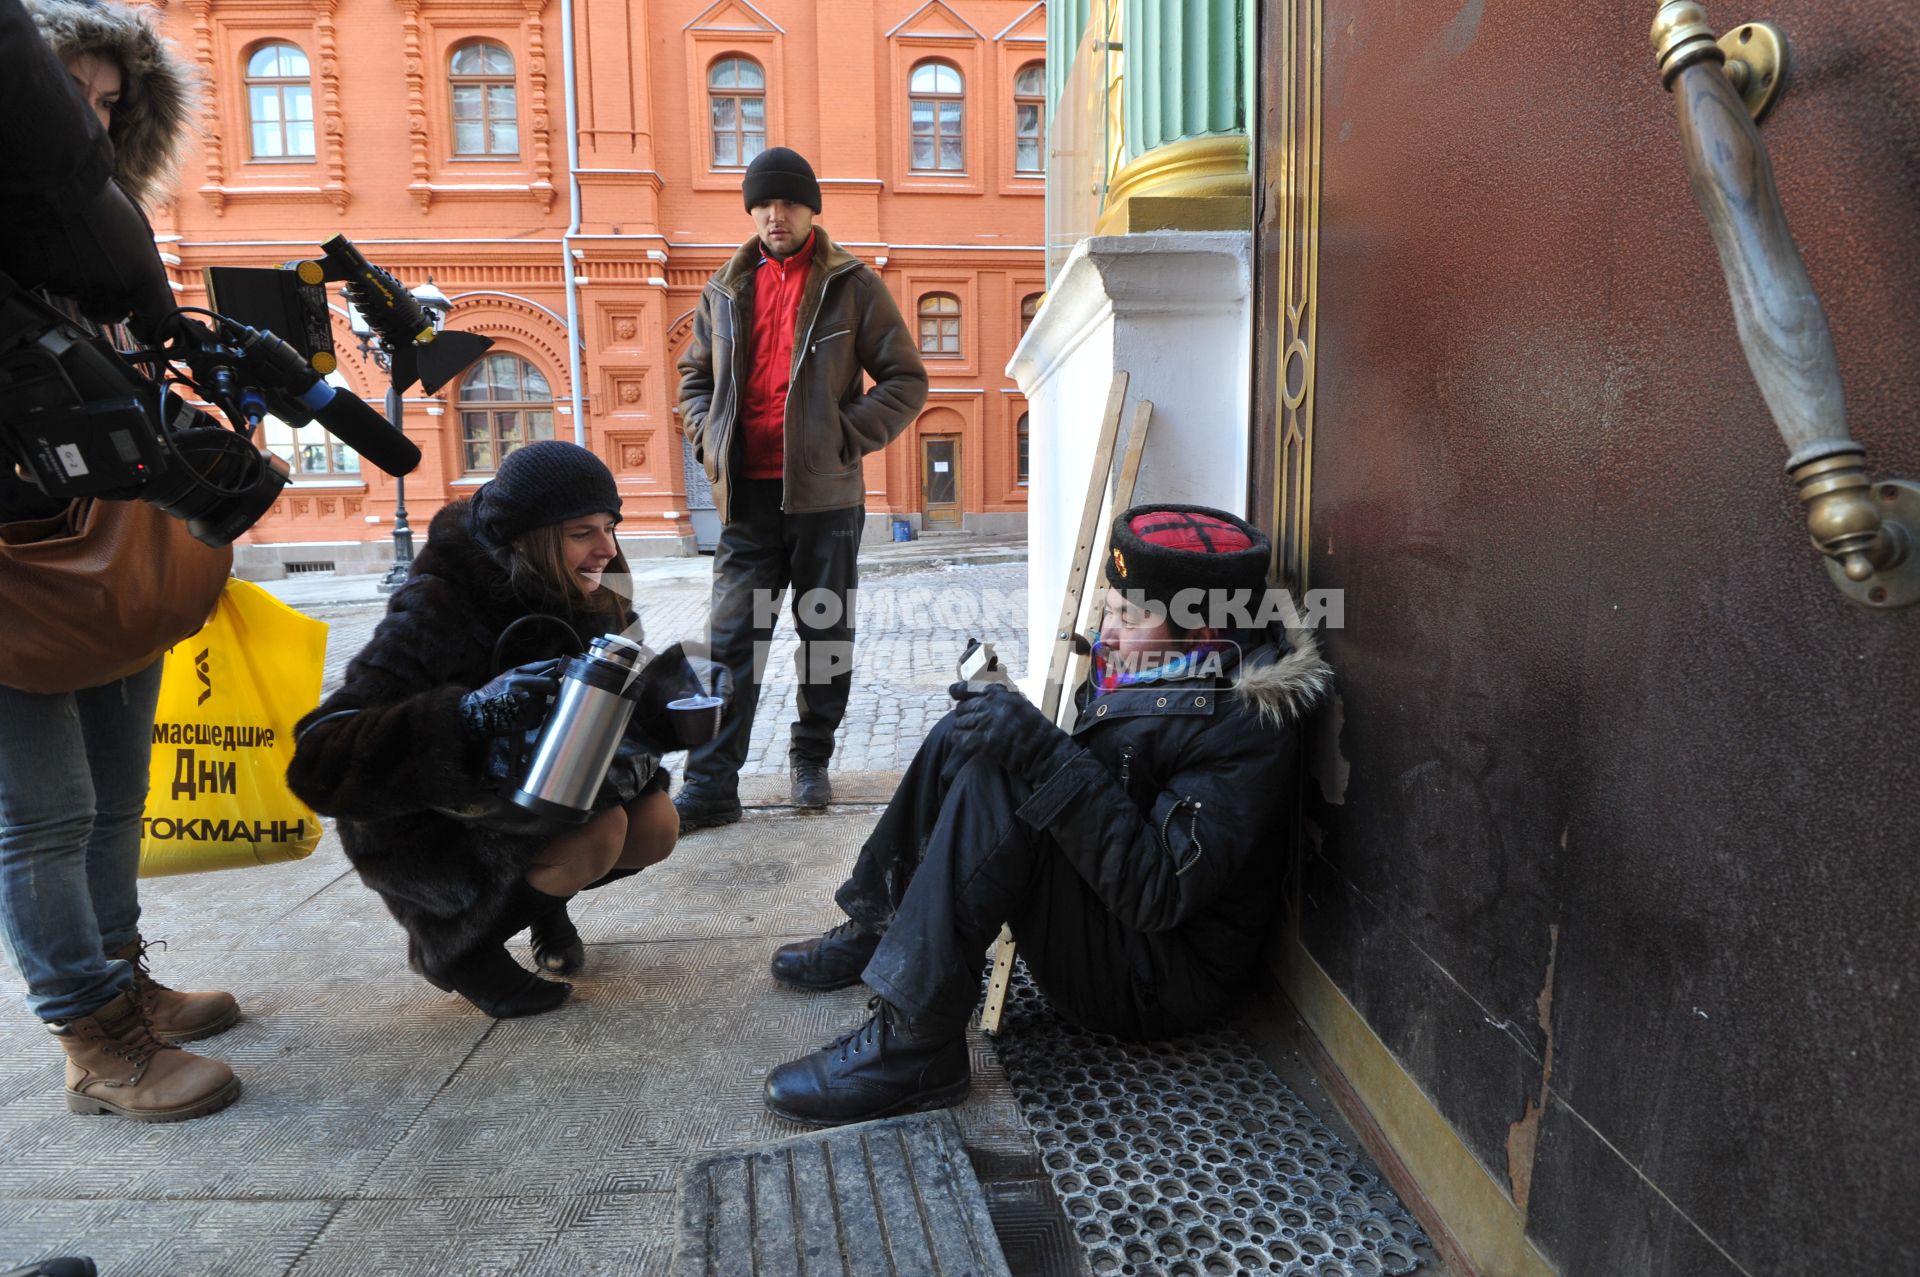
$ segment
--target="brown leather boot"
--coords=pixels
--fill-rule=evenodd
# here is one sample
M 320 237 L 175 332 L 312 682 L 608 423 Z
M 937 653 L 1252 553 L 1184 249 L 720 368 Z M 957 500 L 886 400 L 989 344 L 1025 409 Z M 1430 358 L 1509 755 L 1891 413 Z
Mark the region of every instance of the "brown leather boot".
M 240 1083 L 225 1063 L 190 1053 L 155 1037 L 133 994 L 120 994 L 90 1016 L 48 1025 L 66 1053 L 66 1092 L 69 1111 L 85 1115 L 112 1114 L 149 1122 L 181 1121 L 212 1113 L 231 1104 L 240 1092 Z
M 168 1042 L 176 1044 L 204 1039 L 224 1032 L 239 1020 L 240 1013 L 236 1000 L 227 992 L 186 992 L 176 991 L 156 981 L 149 971 L 146 955 L 151 945 L 137 937 L 134 941 L 109 957 L 129 962 L 135 973 L 135 993 L 155 1035 Z

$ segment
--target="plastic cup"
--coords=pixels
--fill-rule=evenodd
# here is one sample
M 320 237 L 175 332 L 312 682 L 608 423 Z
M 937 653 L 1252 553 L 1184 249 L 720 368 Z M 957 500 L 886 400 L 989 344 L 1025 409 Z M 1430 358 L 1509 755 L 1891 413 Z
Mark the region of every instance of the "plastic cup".
M 713 740 L 718 733 L 724 706 L 722 698 L 710 695 L 696 695 L 675 700 L 666 705 L 679 744 L 690 747 L 701 745 Z

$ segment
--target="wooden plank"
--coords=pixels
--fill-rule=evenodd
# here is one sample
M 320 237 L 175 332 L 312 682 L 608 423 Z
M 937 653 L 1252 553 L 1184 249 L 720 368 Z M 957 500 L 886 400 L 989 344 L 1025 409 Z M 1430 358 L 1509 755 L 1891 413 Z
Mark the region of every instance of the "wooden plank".
M 1136 405 L 1125 452 L 1105 517 L 1101 519 L 1097 551 L 1092 562 L 1099 564 L 1101 575 L 1092 575 L 1084 592 L 1084 616 L 1077 619 L 1075 632 L 1085 634 L 1095 633 L 1104 621 L 1106 593 L 1103 577 L 1113 518 L 1131 506 L 1153 411 L 1153 401 L 1141 400 Z M 1075 689 L 1091 669 L 1091 654 L 1082 654 L 1070 648 L 1070 662 L 1065 687 Z M 1071 731 L 1077 722 L 1078 708 L 1070 696 L 1063 696 L 1063 705 L 1055 720 L 1064 730 Z
M 1062 601 L 1061 613 L 1040 706 L 1049 719 L 1056 718 L 1071 648 L 1071 635 L 1081 607 L 1081 598 L 1099 529 L 1099 520 L 1106 489 L 1111 480 L 1111 471 L 1129 376 L 1125 370 L 1115 370 L 1088 480 L 1088 490 L 1082 507 L 1082 517 Z
M 1094 561 L 1104 561 L 1110 528 L 1109 487 L 1111 509 L 1114 514 L 1130 505 L 1139 473 L 1152 412 L 1151 400 L 1137 403 L 1119 477 L 1112 475 L 1112 462 L 1128 377 L 1122 369 L 1114 375 L 1082 515 L 1080 534 L 1072 561 L 1041 708 L 1050 720 L 1071 731 L 1078 709 L 1064 693 L 1071 673 L 1073 687 L 1084 674 L 1083 659 L 1075 653 L 1073 638 L 1081 630 L 1087 609 L 1088 581 Z M 999 1033 L 1016 952 L 1016 941 L 1004 925 L 994 945 L 990 980 L 979 1020 L 984 1033 Z M 1104 610 L 1104 589 L 1092 591 L 1096 600 L 1091 615 L 1096 625 Z

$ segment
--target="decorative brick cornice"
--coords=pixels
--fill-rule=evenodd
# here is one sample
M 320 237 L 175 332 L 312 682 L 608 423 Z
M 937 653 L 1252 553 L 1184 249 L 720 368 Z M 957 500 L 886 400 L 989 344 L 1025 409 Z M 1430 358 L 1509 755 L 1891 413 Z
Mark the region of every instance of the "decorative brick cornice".
M 566 384 L 570 371 L 566 331 L 549 313 L 537 306 L 520 300 L 496 296 L 459 301 L 458 329 L 503 339 L 536 351 L 544 357 L 551 371 L 550 381 L 557 402 L 572 393 Z

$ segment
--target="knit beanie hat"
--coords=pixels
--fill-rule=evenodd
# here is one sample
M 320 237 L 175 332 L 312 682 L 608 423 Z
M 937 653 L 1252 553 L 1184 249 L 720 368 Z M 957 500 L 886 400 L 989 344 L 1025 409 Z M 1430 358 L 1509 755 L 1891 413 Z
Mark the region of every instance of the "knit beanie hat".
M 819 185 L 810 163 L 797 152 L 785 147 L 774 147 L 760 153 L 748 166 L 743 182 L 743 195 L 745 206 L 749 212 L 759 203 L 775 199 L 806 205 L 816 214 L 821 213 L 822 201 Z
M 1191 505 L 1134 506 L 1113 520 L 1105 574 L 1108 584 L 1124 593 L 1136 592 L 1148 600 L 1167 607 L 1181 591 L 1251 591 L 1257 596 L 1266 586 L 1271 544 L 1265 535 L 1245 521 L 1223 510 Z
M 481 542 L 490 549 L 504 550 L 520 535 L 533 529 L 603 512 L 620 519 L 621 501 L 612 472 L 592 451 L 569 442 L 544 439 L 515 449 L 502 460 L 494 477 L 478 489 L 472 499 L 470 523 Z

